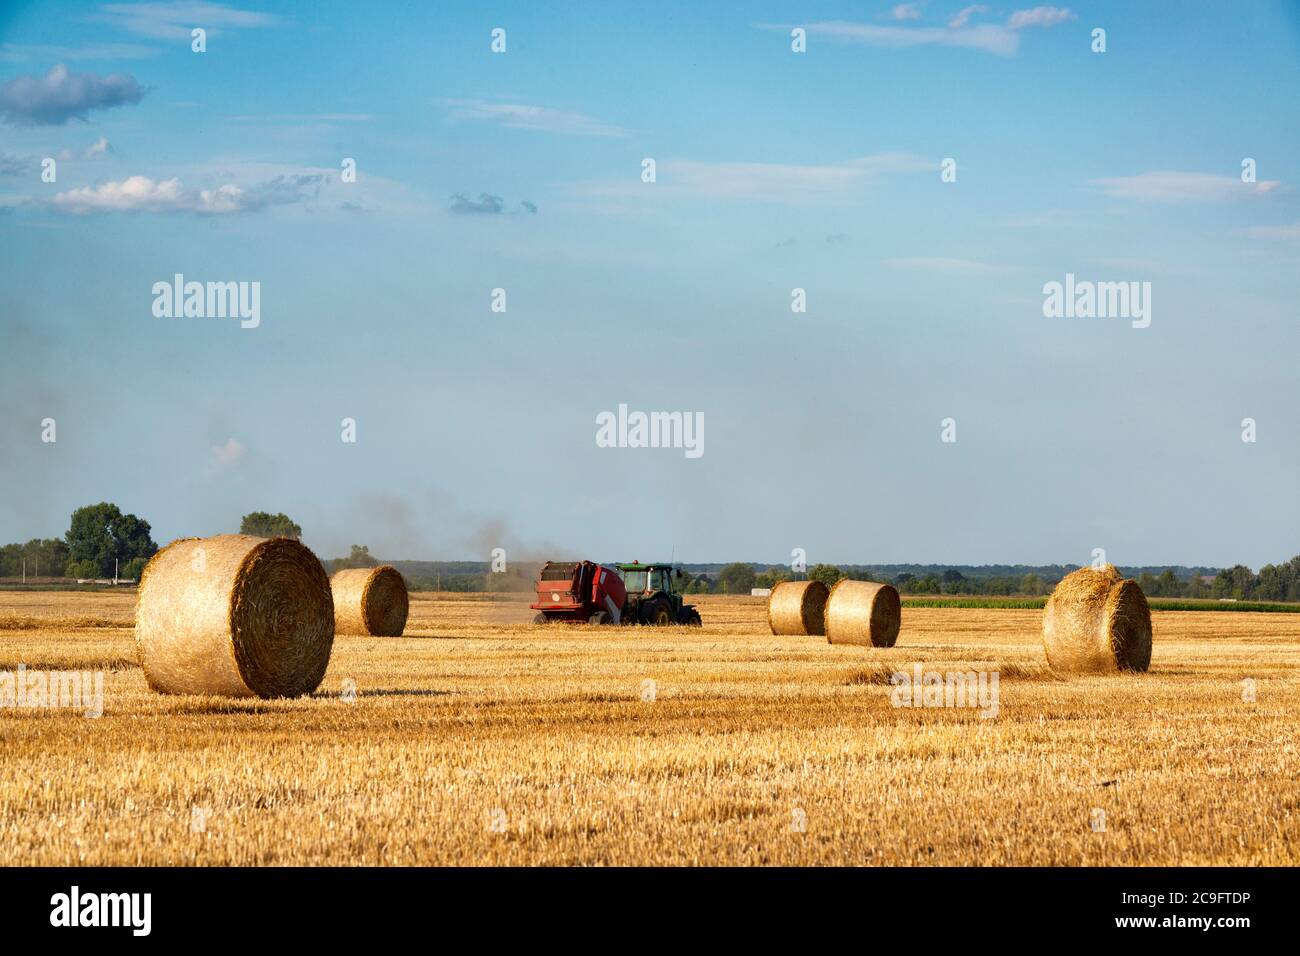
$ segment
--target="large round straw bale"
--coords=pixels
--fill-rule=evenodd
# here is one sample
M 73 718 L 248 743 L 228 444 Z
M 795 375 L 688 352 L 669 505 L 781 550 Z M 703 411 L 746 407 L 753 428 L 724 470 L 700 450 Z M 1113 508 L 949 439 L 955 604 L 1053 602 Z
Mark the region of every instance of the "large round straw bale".
M 295 697 L 312 692 L 320 683 L 328 665 L 334 637 L 334 616 L 328 578 L 319 560 L 308 548 L 293 539 L 225 535 L 177 540 L 154 555 L 142 574 L 137 605 L 135 635 L 139 660 L 150 688 L 162 693 L 271 697 Z
M 335 628 L 338 633 L 378 636 L 401 636 L 408 618 L 409 600 L 406 585 L 401 574 L 389 564 L 372 568 L 347 569 L 336 572 L 330 582 L 333 593 L 335 616 Z
M 1149 605 L 1137 581 L 1123 578 L 1112 564 L 1100 569 L 1081 568 L 1064 577 L 1054 590 L 1045 607 L 1042 626 L 1042 637 L 1049 665 L 1056 671 L 1087 672 L 1144 671 L 1149 667 L 1152 648 L 1152 629 Z
M 768 618 L 771 632 L 776 635 L 823 635 L 825 631 L 824 613 L 829 590 L 821 581 L 811 580 L 807 581 L 785 581 L 777 583 L 773 588 L 768 600 Z
M 829 644 L 854 644 L 879 647 L 892 647 L 896 643 L 901 623 L 901 603 L 897 590 L 891 585 L 856 580 L 841 579 L 830 590 L 825 610 L 825 631 Z

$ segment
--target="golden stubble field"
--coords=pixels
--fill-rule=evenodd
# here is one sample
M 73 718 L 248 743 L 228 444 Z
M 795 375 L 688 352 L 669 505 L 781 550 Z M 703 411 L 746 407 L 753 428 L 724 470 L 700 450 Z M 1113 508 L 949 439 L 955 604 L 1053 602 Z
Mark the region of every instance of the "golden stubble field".
M 267 702 L 155 696 L 134 662 L 132 593 L 0 592 L 0 669 L 104 669 L 105 711 L 97 720 L 62 711 L 0 709 L 0 845 L 4 864 L 908 864 L 979 865 L 1294 864 L 1300 861 L 1300 771 L 1296 717 L 1300 704 L 1300 616 L 1290 614 L 1157 612 L 1152 670 L 1146 675 L 1057 679 L 1047 670 L 1038 637 L 1040 611 L 906 608 L 898 646 L 890 650 L 829 646 L 820 639 L 770 636 L 762 598 L 703 598 L 703 629 L 532 627 L 526 603 L 416 593 L 405 638 L 338 637 L 326 680 L 313 698 Z M 934 670 L 999 670 L 999 713 L 985 720 L 975 710 L 894 708 L 888 674 L 920 662 Z M 1243 701 L 1244 678 L 1256 681 L 1256 701 Z

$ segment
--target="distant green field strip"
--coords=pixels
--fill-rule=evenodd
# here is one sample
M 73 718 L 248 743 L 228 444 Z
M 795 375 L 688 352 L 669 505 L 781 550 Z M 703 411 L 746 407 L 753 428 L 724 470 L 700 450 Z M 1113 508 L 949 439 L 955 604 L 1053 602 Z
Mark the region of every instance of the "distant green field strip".
M 977 597 L 958 597 L 950 598 L 928 597 L 902 597 L 901 602 L 904 607 L 961 608 L 1000 609 L 1040 609 L 1045 606 L 1046 598 Z
M 1154 598 L 1148 600 L 1153 610 L 1172 611 L 1199 611 L 1300 613 L 1300 604 L 1292 603 L 1172 599 Z M 906 607 L 1001 609 L 1042 609 L 1046 603 L 1046 598 L 960 597 L 949 598 L 933 597 L 903 597 L 901 603 Z
M 1153 598 L 1148 601 L 1153 609 L 1175 611 L 1222 611 L 1300 613 L 1300 604 L 1272 602 L 1240 601 L 1193 600 L 1173 598 Z

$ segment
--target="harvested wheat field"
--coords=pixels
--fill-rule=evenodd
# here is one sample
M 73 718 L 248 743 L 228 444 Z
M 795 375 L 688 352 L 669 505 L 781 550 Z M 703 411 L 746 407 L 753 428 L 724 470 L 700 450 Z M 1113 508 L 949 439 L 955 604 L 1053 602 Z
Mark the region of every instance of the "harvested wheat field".
M 0 709 L 4 772 L 0 800 L 4 863 L 25 865 L 246 864 L 1294 864 L 1300 862 L 1300 761 L 1295 714 L 1300 710 L 1300 615 L 1278 613 L 1154 612 L 1155 650 L 1148 673 L 1056 677 L 1045 666 L 1038 610 L 907 608 L 896 647 L 831 646 L 823 638 L 771 636 L 762 598 L 703 598 L 704 628 L 533 627 L 526 602 L 413 593 L 404 638 L 338 635 L 324 681 L 312 698 L 273 701 L 162 696 L 148 690 L 133 641 L 134 595 L 70 592 L 0 592 L 0 669 L 104 670 L 104 714 L 93 720 L 64 711 Z M 920 663 L 930 670 L 998 672 L 1000 700 L 995 718 L 970 708 L 895 708 L 889 674 Z M 1242 699 L 1245 678 L 1255 680 L 1255 702 Z

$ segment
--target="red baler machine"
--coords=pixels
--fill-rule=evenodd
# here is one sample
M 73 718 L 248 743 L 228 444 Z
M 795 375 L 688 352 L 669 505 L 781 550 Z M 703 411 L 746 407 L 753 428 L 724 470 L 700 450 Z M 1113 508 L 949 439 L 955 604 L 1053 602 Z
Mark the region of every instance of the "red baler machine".
M 585 622 L 596 624 L 619 624 L 626 599 L 626 591 L 622 580 L 617 571 L 589 561 L 569 562 L 552 562 L 543 566 L 536 585 L 537 601 L 529 606 L 539 612 L 534 619 L 535 624 L 558 621 Z

